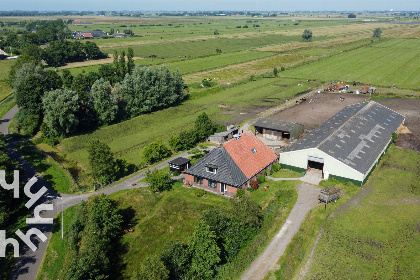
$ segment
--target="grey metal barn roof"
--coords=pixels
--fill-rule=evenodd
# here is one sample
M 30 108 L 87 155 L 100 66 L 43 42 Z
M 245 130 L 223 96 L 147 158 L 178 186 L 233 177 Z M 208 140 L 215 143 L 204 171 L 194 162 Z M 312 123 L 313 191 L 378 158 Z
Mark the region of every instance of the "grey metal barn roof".
M 230 156 L 224 147 L 220 147 L 213 150 L 194 165 L 183 173 L 189 174 L 224 183 L 237 187 L 241 185 L 248 180 L 247 178 Z M 218 165 L 217 174 L 206 172 L 205 166 L 208 164 Z
M 290 132 L 292 129 L 296 124 L 296 123 L 273 119 L 265 118 L 260 118 L 254 125 L 254 127 L 260 127 L 273 130 L 280 131 Z
M 354 169 L 364 174 L 369 171 L 371 167 L 389 141 L 392 135 L 404 120 L 403 116 L 380 104 L 373 101 L 352 105 L 346 107 L 319 126 L 303 138 L 284 151 L 287 152 L 313 148 L 317 148 L 322 151 L 344 163 Z

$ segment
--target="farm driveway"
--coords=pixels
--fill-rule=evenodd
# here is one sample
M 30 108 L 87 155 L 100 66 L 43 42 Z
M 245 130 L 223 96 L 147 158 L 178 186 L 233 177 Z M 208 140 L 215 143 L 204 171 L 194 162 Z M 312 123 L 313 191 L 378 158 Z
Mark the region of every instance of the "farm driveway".
M 245 280 L 249 279 L 256 280 L 263 279 L 268 272 L 273 269 L 284 252 L 287 246 L 300 227 L 300 226 L 308 212 L 313 208 L 319 204 L 318 199 L 319 189 L 313 186 L 303 183 L 298 186 L 298 199 L 285 223 L 277 234 L 276 234 L 260 256 L 252 263 L 245 273 L 241 276 L 241 280 Z

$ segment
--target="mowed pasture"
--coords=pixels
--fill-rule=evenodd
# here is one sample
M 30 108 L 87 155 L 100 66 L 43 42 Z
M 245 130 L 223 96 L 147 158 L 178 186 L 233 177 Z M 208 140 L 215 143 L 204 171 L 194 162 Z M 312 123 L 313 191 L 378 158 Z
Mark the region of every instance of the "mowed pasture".
M 282 73 L 282 77 L 315 79 L 322 81 L 359 81 L 364 83 L 368 83 L 374 86 L 389 88 L 393 85 L 405 89 L 420 90 L 420 81 L 418 78 L 420 75 L 420 39 L 382 39 L 382 40 L 367 47 L 357 49 L 324 59 L 307 65 Z
M 354 201 L 339 211 L 325 222 L 324 231 L 315 251 L 314 257 L 308 273 L 304 279 L 416 279 L 420 274 L 420 222 L 420 194 L 419 190 L 420 180 L 419 173 L 420 153 L 392 146 L 382 162 L 366 185 L 367 195 Z

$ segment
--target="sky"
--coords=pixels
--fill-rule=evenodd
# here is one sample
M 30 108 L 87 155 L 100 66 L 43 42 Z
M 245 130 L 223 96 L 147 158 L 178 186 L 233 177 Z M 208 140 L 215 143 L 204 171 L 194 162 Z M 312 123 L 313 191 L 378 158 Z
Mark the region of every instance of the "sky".
M 294 11 L 298 10 L 313 11 L 353 11 L 374 10 L 376 11 L 393 9 L 395 11 L 401 10 L 420 11 L 420 0 L 314 0 L 146 0 L 69 0 L 2 0 L 0 6 L 0 10 L 7 11 L 13 10 L 38 11 L 55 11 L 60 10 L 83 11 L 97 11 L 101 10 L 110 11 L 119 11 L 123 10 L 136 11 L 213 11 L 226 10 L 249 11 Z

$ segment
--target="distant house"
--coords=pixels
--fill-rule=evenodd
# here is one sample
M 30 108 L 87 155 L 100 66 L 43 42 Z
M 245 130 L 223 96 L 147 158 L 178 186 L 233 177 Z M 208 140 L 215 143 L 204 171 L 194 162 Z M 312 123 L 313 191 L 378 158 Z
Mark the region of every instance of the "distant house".
M 262 134 L 263 137 L 271 140 L 296 139 L 302 134 L 304 130 L 304 126 L 300 124 L 286 121 L 266 118 L 262 118 L 257 121 L 254 126 L 256 133 Z
M 238 189 L 247 189 L 251 180 L 256 180 L 258 176 L 263 174 L 264 170 L 271 168 L 272 165 L 278 163 L 278 156 L 267 146 L 259 139 L 250 132 L 246 132 L 239 137 L 231 139 L 220 147 L 214 149 L 189 169 L 184 172 L 186 182 L 207 188 L 211 188 L 221 193 L 227 193 L 236 194 Z
M 3 60 L 7 58 L 8 57 L 7 53 L 0 49 L 0 60 Z
M 181 173 L 182 172 L 190 167 L 190 159 L 182 157 L 178 157 L 169 162 L 170 171 L 173 172 L 177 171 L 177 172 Z
M 218 133 L 216 133 L 210 136 L 209 138 L 210 142 L 217 143 L 215 144 L 220 144 L 232 139 L 235 134 L 238 134 L 238 128 L 231 128 L 231 129 Z
M 76 25 L 90 25 L 93 23 L 91 22 L 81 22 L 78 20 L 73 20 L 73 24 Z
M 93 31 L 76 31 L 72 33 L 72 37 L 75 39 L 88 39 L 99 38 L 107 35 L 104 31 L 100 30 L 97 30 Z

